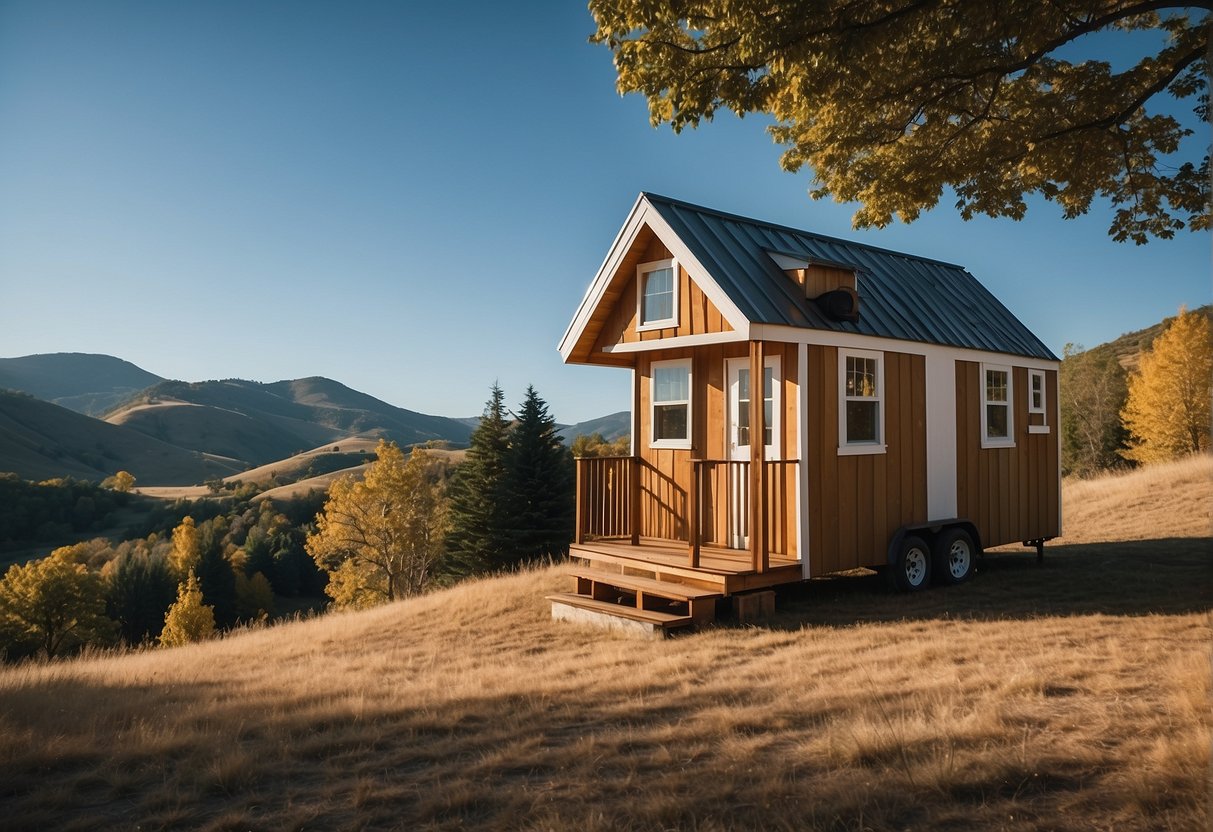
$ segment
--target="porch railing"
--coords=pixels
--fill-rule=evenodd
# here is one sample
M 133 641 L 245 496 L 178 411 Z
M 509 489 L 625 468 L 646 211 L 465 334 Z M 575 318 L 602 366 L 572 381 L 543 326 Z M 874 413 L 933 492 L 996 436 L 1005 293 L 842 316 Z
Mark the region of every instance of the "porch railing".
M 576 542 L 581 543 L 597 538 L 626 539 L 637 545 L 641 536 L 686 542 L 690 564 L 697 567 L 703 546 L 741 550 L 750 548 L 751 498 L 753 491 L 750 461 L 714 460 L 691 460 L 688 480 L 677 483 L 637 457 L 593 457 L 576 459 Z M 787 557 L 795 555 L 795 487 L 798 460 L 769 460 L 764 463 L 767 500 L 763 538 L 766 554 Z

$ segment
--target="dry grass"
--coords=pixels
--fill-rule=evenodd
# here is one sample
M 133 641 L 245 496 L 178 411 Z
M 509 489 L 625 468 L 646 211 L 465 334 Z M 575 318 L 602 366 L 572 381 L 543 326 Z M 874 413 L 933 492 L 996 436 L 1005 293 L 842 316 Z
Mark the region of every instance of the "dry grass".
M 988 555 L 974 582 L 910 597 L 887 594 L 875 578 L 824 580 L 781 595 L 777 619 L 761 628 L 720 627 L 654 644 L 551 622 L 542 594 L 567 584 L 558 567 L 478 582 L 377 610 L 301 622 L 187 648 L 0 671 L 0 792 L 6 829 L 688 829 L 1190 830 L 1207 828 L 1210 738 L 1210 541 L 1176 534 L 1173 525 L 1153 540 L 1057 546 L 1039 567 L 1030 554 Z M 1207 510 L 1186 492 L 1165 493 L 1171 515 Z M 1075 540 L 1099 536 L 1071 516 L 1066 526 Z M 1132 477 L 1121 481 L 1125 500 L 1143 486 Z M 1123 511 L 1114 495 L 1103 494 L 1111 513 Z

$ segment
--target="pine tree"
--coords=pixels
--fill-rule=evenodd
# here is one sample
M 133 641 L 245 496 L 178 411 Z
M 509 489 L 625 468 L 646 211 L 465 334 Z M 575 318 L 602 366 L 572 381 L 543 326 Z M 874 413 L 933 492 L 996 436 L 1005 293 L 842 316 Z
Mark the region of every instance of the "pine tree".
M 146 551 L 132 550 L 120 555 L 109 576 L 106 594 L 107 615 L 118 622 L 121 637 L 128 644 L 138 644 L 149 638 L 157 638 L 163 626 L 166 612 L 176 598 L 177 584 L 170 568 L 162 556 L 153 556 Z
M 509 523 L 505 498 L 509 429 L 502 389 L 494 383 L 481 421 L 472 434 L 466 458 L 455 472 L 450 487 L 451 530 L 446 538 L 452 571 L 465 574 L 492 569 L 511 561 L 510 541 L 506 540 L 504 532 Z
M 202 594 L 196 574 L 190 573 L 186 581 L 179 585 L 176 602 L 170 607 L 165 616 L 164 626 L 159 638 L 161 645 L 166 647 L 179 646 L 212 638 L 215 630 L 215 621 L 213 608 L 203 604 Z
M 1210 449 L 1211 385 L 1213 381 L 1213 346 L 1209 317 L 1197 312 L 1189 312 L 1181 308 L 1171 325 L 1156 339 L 1152 351 L 1142 356 L 1139 371 L 1129 377 L 1128 398 L 1122 416 L 1133 438 L 1125 457 L 1144 463 L 1164 461 Z
M 509 542 L 506 565 L 566 555 L 573 533 L 573 479 L 571 458 L 556 430 L 555 420 L 549 413 L 547 403 L 529 386 L 510 433 L 505 493 L 508 523 L 503 535 Z
M 224 530 L 222 517 L 207 522 L 199 530 L 198 543 L 200 552 L 195 573 L 205 602 L 213 608 L 215 623 L 221 628 L 227 628 L 235 624 L 238 618 L 235 573 L 223 550 L 222 541 Z

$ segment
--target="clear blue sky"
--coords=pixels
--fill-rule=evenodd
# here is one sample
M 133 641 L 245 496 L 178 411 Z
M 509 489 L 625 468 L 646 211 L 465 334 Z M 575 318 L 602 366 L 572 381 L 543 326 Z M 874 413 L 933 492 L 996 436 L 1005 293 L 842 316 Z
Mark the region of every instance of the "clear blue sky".
M 784 174 L 762 120 L 726 118 L 681 136 L 649 127 L 644 100 L 616 94 L 610 52 L 587 43 L 593 22 L 580 2 L 475 3 L 65 2 L 0 2 L 0 357 L 63 351 L 112 353 L 160 375 L 188 380 L 238 377 L 266 381 L 323 374 L 402 407 L 454 417 L 478 414 L 496 378 L 513 404 L 533 382 L 562 423 L 584 420 L 629 406 L 625 371 L 562 366 L 555 346 L 639 191 L 648 190 L 733 212 L 966 265 L 1058 354 L 1068 340 L 1092 346 L 1210 299 L 1210 237 L 1191 234 L 1137 248 L 1107 238 L 1108 206 L 1076 221 L 1063 221 L 1055 206 L 1034 202 L 1025 221 L 960 219 L 946 203 L 912 225 L 853 233 L 848 206 L 808 200 L 809 176 Z

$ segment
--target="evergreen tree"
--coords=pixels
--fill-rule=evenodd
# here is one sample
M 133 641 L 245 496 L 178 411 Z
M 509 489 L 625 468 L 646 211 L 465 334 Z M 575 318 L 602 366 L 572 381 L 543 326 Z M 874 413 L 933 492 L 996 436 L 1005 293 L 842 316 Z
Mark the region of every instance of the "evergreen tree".
M 472 434 L 466 459 L 455 472 L 450 487 L 450 501 L 451 527 L 447 539 L 452 571 L 464 574 L 495 568 L 511 561 L 510 541 L 505 539 L 504 531 L 508 526 L 508 510 L 505 499 L 509 430 L 502 389 L 494 383 L 481 422 Z
M 166 612 L 173 603 L 177 593 L 177 583 L 168 564 L 163 557 L 154 556 L 143 550 L 134 549 L 126 552 L 118 558 L 109 577 L 106 592 L 106 604 L 108 616 L 118 622 L 120 636 L 128 644 L 138 644 L 149 638 L 156 639 L 163 628 Z
M 505 565 L 565 555 L 572 538 L 574 506 L 572 459 L 556 431 L 555 419 L 549 413 L 547 405 L 532 386 L 528 386 L 525 397 L 510 433 L 510 442 L 506 460 L 505 499 L 508 521 L 502 535 L 509 543 Z
M 187 580 L 179 585 L 177 599 L 166 614 L 160 640 L 161 645 L 166 647 L 179 646 L 208 639 L 214 635 L 215 623 L 213 608 L 204 604 L 197 577 L 191 572 Z
M 198 532 L 200 553 L 195 573 L 200 586 L 204 602 L 213 608 L 216 625 L 222 628 L 230 627 L 237 622 L 236 586 L 234 570 L 223 552 L 222 539 L 224 532 L 222 518 L 217 518 L 206 523 Z

